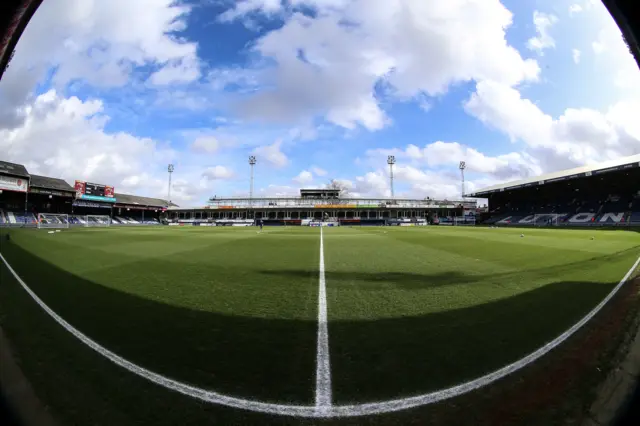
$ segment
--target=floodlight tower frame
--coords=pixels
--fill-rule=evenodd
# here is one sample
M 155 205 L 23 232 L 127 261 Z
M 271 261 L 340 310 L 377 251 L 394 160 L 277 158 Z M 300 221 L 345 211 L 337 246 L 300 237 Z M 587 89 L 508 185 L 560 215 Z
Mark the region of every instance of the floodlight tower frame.
M 395 156 L 391 155 L 389 155 L 387 159 L 387 164 L 389 165 L 390 173 L 390 184 L 391 198 L 394 199 L 394 183 L 393 166 L 395 165 L 396 161 Z
M 174 171 L 174 166 L 173 164 L 169 164 L 167 168 L 168 173 L 169 177 L 168 182 L 168 202 L 171 203 L 171 188 L 172 174 Z
M 459 165 L 459 169 L 461 173 L 461 195 L 463 202 L 465 199 L 465 182 L 464 171 L 466 168 L 466 162 L 464 161 L 460 161 Z
M 249 196 L 250 206 L 252 203 L 254 188 L 254 166 L 256 165 L 257 161 L 255 156 L 251 155 L 252 156 L 249 156 L 248 160 L 250 167 L 250 189 Z

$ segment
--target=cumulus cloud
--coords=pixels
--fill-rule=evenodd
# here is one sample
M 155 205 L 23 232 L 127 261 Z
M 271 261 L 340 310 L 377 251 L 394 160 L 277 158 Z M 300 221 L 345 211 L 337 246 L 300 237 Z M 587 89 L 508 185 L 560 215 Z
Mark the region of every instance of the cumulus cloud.
M 596 39 L 591 44 L 592 48 L 597 60 L 606 65 L 610 73 L 606 73 L 613 76 L 614 85 L 621 89 L 640 97 L 640 72 L 638 72 L 638 65 L 629 50 L 620 30 L 615 23 L 609 16 L 605 16 L 609 19 L 602 19 Z M 604 6 L 600 4 L 599 7 L 604 9 Z M 607 13 L 605 9 L 602 13 Z
M 350 129 L 360 126 L 370 130 L 380 129 L 391 122 L 382 108 L 378 86 L 387 87 L 386 95 L 401 99 L 420 98 L 445 94 L 452 83 L 490 79 L 509 85 L 537 79 L 540 71 L 536 61 L 522 58 L 518 51 L 506 42 L 505 33 L 512 22 L 512 15 L 498 0 L 460 0 L 444 2 L 428 2 L 421 0 L 370 0 L 338 1 L 299 0 L 280 4 L 251 1 L 239 2 L 224 19 L 240 18 L 243 13 L 281 13 L 285 20 L 283 26 L 260 37 L 253 45 L 253 50 L 271 66 L 264 67 L 258 75 L 262 88 L 237 109 L 250 118 L 281 122 L 294 122 L 320 116 L 337 125 Z M 313 16 L 301 13 L 297 7 L 315 10 Z
M 266 15 L 271 15 L 281 11 L 281 0 L 242 0 L 235 2 L 234 6 L 223 13 L 217 18 L 223 22 L 228 22 L 255 12 L 260 12 Z
M 580 61 L 581 55 L 581 51 L 578 49 L 572 49 L 572 56 L 574 63 L 578 64 Z
M 554 25 L 558 20 L 556 16 L 551 14 L 546 14 L 538 11 L 534 11 L 533 20 L 536 30 L 536 36 L 531 38 L 527 42 L 527 47 L 531 50 L 533 50 L 542 55 L 544 50 L 546 49 L 555 47 L 555 41 L 549 33 L 550 27 Z
M 314 178 L 312 173 L 311 172 L 307 170 L 302 170 L 297 176 L 292 179 L 295 183 L 296 182 L 301 185 L 304 185 L 312 182 Z
M 0 85 L 0 128 L 9 128 L 19 126 L 24 119 L 29 97 L 37 82 L 44 78 L 47 71 L 54 68 L 52 83 L 60 89 L 70 82 L 79 80 L 97 87 L 119 87 L 130 81 L 132 69 L 139 66 L 148 66 L 153 72 L 150 77 L 152 84 L 165 84 L 196 80 L 200 74 L 200 66 L 196 51 L 196 44 L 178 39 L 173 34 L 185 29 L 189 7 L 170 0 L 119 0 L 109 1 L 83 0 L 46 0 L 38 9 L 17 45 L 15 56 Z
M 168 187 L 166 175 L 166 164 L 175 160 L 178 154 L 167 145 L 149 138 L 139 137 L 123 132 L 108 133 L 104 128 L 111 118 L 104 113 L 103 103 L 98 100 L 81 100 L 75 97 L 66 98 L 52 90 L 37 97 L 32 104 L 25 109 L 25 118 L 21 125 L 10 130 L 0 130 L 0 150 L 5 160 L 24 164 L 31 173 L 63 178 L 69 183 L 77 179 L 102 183 L 116 186 L 116 191 L 166 198 Z M 199 180 L 198 174 L 177 167 L 172 195 L 175 201 L 186 201 L 198 199 L 207 188 Z
M 413 165 L 425 165 L 431 168 L 443 168 L 455 171 L 460 161 L 466 162 L 468 172 L 476 172 L 495 180 L 505 180 L 522 178 L 531 176 L 541 173 L 541 168 L 533 157 L 524 153 L 513 152 L 497 156 L 488 156 L 471 147 L 455 142 L 436 141 L 421 148 L 412 144 L 408 145 L 404 150 L 400 149 L 388 150 L 380 149 L 366 151 L 369 157 L 383 158 L 387 155 L 395 155 L 398 160 L 406 160 Z
M 217 151 L 220 147 L 220 143 L 218 139 L 214 136 L 202 136 L 195 139 L 195 140 L 191 145 L 191 149 L 197 152 L 209 153 L 213 153 Z
M 606 47 L 605 43 L 604 42 L 600 40 L 595 40 L 597 41 L 592 42 L 592 48 L 595 54 L 599 54 L 605 51 Z
M 571 4 L 569 7 L 569 13 L 570 15 L 574 15 L 583 11 L 583 9 L 581 5 L 576 3 L 575 4 Z
M 217 165 L 219 166 L 210 167 L 205 170 L 201 175 L 210 180 L 223 180 L 228 179 L 234 176 L 234 174 L 228 167 Z
M 385 173 L 379 170 L 375 172 L 369 172 L 361 176 L 357 176 L 354 182 L 349 181 L 345 181 L 347 188 L 351 185 L 350 192 L 353 193 L 357 197 L 371 196 L 380 197 L 388 197 L 391 195 L 389 179 Z
M 486 124 L 509 135 L 513 141 L 525 142 L 527 151 L 537 159 L 543 171 L 557 170 L 640 153 L 640 129 L 636 120 L 631 117 L 628 111 L 638 110 L 640 103 L 633 101 L 621 102 L 611 107 L 606 112 L 585 108 L 567 108 L 561 116 L 554 118 L 540 110 L 533 102 L 522 97 L 516 89 L 492 82 L 482 82 L 477 84 L 476 92 L 465 103 L 466 111 Z
M 276 140 L 273 144 L 259 147 L 254 149 L 251 153 L 259 157 L 258 161 L 264 160 L 268 163 L 276 167 L 280 168 L 285 166 L 289 164 L 289 160 L 287 156 L 281 151 L 282 140 Z
M 426 169 L 418 166 L 402 164 L 395 166 L 394 173 L 395 197 L 419 198 L 420 199 L 428 197 L 435 199 L 460 199 L 462 189 L 459 177 L 456 173 L 450 173 Z M 385 198 L 391 196 L 389 173 L 387 169 L 378 169 L 356 177 L 352 180 L 340 179 L 341 184 L 348 189 L 350 196 L 357 198 Z M 476 178 L 466 181 L 465 189 L 467 193 L 472 192 L 484 187 L 495 184 L 498 180 L 487 178 Z
M 269 185 L 266 187 L 260 188 L 257 192 L 259 196 L 264 197 L 290 197 L 299 196 L 299 188 L 291 186 L 283 185 Z
M 315 175 L 320 176 L 322 177 L 327 175 L 327 171 L 321 168 L 316 166 L 312 166 L 311 169 L 311 173 L 312 171 Z

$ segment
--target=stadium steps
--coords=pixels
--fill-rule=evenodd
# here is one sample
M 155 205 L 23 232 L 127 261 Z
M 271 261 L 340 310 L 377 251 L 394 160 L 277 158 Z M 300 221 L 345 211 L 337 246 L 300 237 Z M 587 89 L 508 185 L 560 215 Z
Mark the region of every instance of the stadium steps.
M 7 212 L 8 222 L 9 223 L 13 224 L 18 223 L 14 214 L 12 213 L 14 212 Z

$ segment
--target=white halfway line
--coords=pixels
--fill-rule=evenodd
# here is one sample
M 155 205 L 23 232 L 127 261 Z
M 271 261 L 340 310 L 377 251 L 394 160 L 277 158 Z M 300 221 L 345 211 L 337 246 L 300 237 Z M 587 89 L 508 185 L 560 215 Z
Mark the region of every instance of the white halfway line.
M 323 237 L 323 228 L 320 226 L 320 244 L 319 267 L 318 315 L 317 347 L 316 368 L 316 387 L 315 402 L 319 412 L 326 412 L 332 406 L 332 398 L 331 379 L 329 345 L 328 330 L 326 288 Z
M 342 405 L 329 405 L 320 409 L 314 405 L 293 405 L 268 403 L 230 396 L 189 385 L 148 370 L 123 358 L 103 347 L 80 332 L 49 308 L 23 281 L 0 253 L 0 258 L 14 277 L 39 306 L 58 323 L 83 343 L 114 363 L 133 373 L 170 390 L 207 402 L 252 411 L 289 416 L 325 418 L 348 417 L 387 413 L 426 405 L 452 398 L 484 387 L 529 365 L 564 342 L 597 314 L 623 286 L 640 263 L 640 256 L 614 289 L 591 311 L 569 329 L 545 345 L 517 361 L 479 378 L 448 388 L 426 394 L 392 400 L 360 404 Z

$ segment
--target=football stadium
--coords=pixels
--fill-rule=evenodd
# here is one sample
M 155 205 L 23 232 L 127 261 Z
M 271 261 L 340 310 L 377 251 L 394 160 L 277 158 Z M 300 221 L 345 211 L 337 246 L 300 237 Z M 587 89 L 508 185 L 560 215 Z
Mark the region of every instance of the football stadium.
M 277 418 L 374 419 L 384 424 L 387 416 L 452 400 L 481 389 L 498 385 L 563 351 L 581 329 L 591 327 L 602 309 L 634 274 L 639 262 L 640 155 L 616 161 L 487 188 L 458 201 L 343 198 L 337 189 L 303 189 L 297 198 L 213 198 L 202 208 L 183 208 L 164 200 L 117 193 L 112 186 L 78 181 L 72 186 L 63 180 L 30 174 L 24 165 L 2 162 L 0 209 L 2 280 L 0 291 L 5 328 L 17 337 L 24 369 L 46 364 L 34 380 L 45 400 L 58 406 L 80 397 L 83 406 L 107 410 L 109 422 L 126 395 L 114 391 L 124 385 L 136 393 L 143 410 L 154 411 L 159 403 L 173 404 L 177 416 L 192 415 L 189 404 L 206 403 L 240 411 L 242 416 L 264 415 Z M 60 380 L 71 390 L 62 394 L 47 385 Z M 489 210 L 477 208 L 474 197 L 487 197 Z
M 0 13 L 0 425 L 627 425 L 622 420 L 640 399 L 640 153 L 637 127 L 624 127 L 620 112 L 634 104 L 615 104 L 604 116 L 583 95 L 590 80 L 583 76 L 563 83 L 545 61 L 564 48 L 553 28 L 560 20 L 539 4 L 520 10 L 520 2 L 447 2 L 427 10 L 426 2 L 406 2 L 392 16 L 384 1 L 345 7 L 346 1 L 147 1 L 139 10 L 124 2 L 62 2 L 49 9 L 22 47 L 17 42 L 43 0 L 8 0 Z M 629 52 L 639 61 L 635 21 L 621 0 L 603 0 Z M 582 109 L 563 104 L 564 116 L 538 111 L 538 104 L 560 111 L 559 104 L 526 91 L 550 82 L 554 95 L 574 97 Z M 297 152 L 305 169 L 293 178 L 279 179 L 289 161 L 284 149 L 313 140 L 314 151 Z M 270 156 L 271 177 L 257 179 L 260 187 L 298 183 L 294 191 L 254 192 L 253 165 Z M 588 49 L 596 56 L 616 43 L 601 37 L 578 49 L 572 40 L 569 65 L 588 62 Z M 339 181 L 319 184 L 317 178 L 361 165 L 362 176 L 351 174 L 366 190 L 349 192 Z M 231 25 L 230 37 L 220 44 L 221 33 L 206 33 L 215 43 L 192 43 L 185 35 L 192 28 Z M 234 186 L 241 180 L 226 163 L 248 154 L 251 171 L 248 193 Z M 563 5 L 565 22 L 593 9 L 594 0 Z M 501 152 L 493 143 L 443 142 L 495 137 L 520 147 Z M 172 185 L 175 157 L 197 172 Z M 276 127 L 277 121 L 292 114 L 314 129 Z M 225 195 L 190 197 L 184 188 L 225 189 Z M 548 132 L 518 133 L 519 128 L 559 124 Z M 412 135 L 438 128 L 424 137 L 435 142 L 418 147 Z M 518 105 L 526 119 L 518 121 L 506 105 Z M 223 98 L 234 108 L 213 107 L 210 98 Z M 258 93 L 258 105 L 232 102 Z M 465 192 L 465 167 L 470 167 L 474 181 Z M 489 101 L 507 100 L 495 117 Z M 394 192 L 394 171 L 406 186 L 397 194 Z M 49 47 L 68 62 L 45 59 Z M 400 50 L 400 43 L 416 41 L 417 51 Z M 383 127 L 406 123 L 406 134 Z M 450 197 L 422 197 L 434 188 Z M 257 83 L 263 65 L 271 66 L 267 78 Z M 429 157 L 445 147 L 446 162 Z M 379 31 L 389 37 L 373 49 Z M 239 141 L 274 136 L 268 143 Z M 373 189 L 366 176 L 385 181 Z M 61 28 L 47 25 L 50 17 L 62 21 Z M 274 65 L 295 67 L 282 75 Z M 448 15 L 450 3 L 463 19 Z M 352 141 L 351 152 L 336 141 Z M 617 85 L 628 69 L 614 75 Z M 442 101 L 450 88 L 456 98 Z M 270 98 L 284 87 L 284 98 Z M 454 132 L 437 126 L 454 123 Z M 447 38 L 445 28 L 460 34 Z

